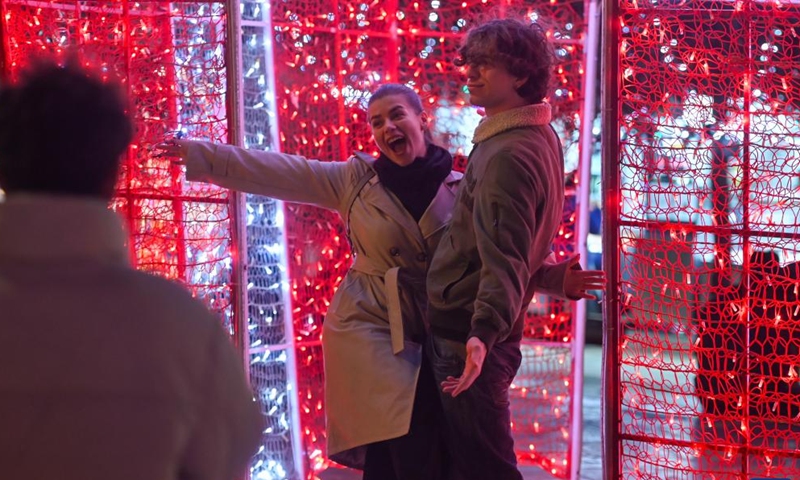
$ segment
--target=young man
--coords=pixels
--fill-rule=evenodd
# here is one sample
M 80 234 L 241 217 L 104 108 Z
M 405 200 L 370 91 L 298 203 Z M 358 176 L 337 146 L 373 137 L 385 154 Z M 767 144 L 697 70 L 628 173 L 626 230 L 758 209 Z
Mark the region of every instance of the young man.
M 435 377 L 441 385 L 450 452 L 458 480 L 520 480 L 511 434 L 508 390 L 521 362 L 520 346 L 526 309 L 534 293 L 532 278 L 551 252 L 551 244 L 563 217 L 564 181 L 562 149 L 558 138 L 550 125 L 551 107 L 542 101 L 548 92 L 553 53 L 542 28 L 515 20 L 493 20 L 470 31 L 460 49 L 457 65 L 466 66 L 471 104 L 484 108 L 486 115 L 474 132 L 474 146 L 458 195 L 452 221 L 433 258 L 428 276 L 429 314 L 432 335 L 428 346 Z M 602 272 L 584 272 L 591 277 L 587 289 L 602 287 Z M 579 298 L 592 298 L 583 289 Z
M 120 159 L 132 138 L 132 127 L 117 89 L 78 67 L 47 64 L 35 68 L 17 84 L 0 87 L 0 184 L 8 199 L 0 205 L 0 366 L 0 479 L 33 479 L 63 478 L 89 480 L 165 479 L 229 480 L 243 474 L 261 434 L 263 421 L 244 377 L 241 361 L 216 318 L 177 284 L 131 269 L 122 220 L 108 208 L 120 167 Z

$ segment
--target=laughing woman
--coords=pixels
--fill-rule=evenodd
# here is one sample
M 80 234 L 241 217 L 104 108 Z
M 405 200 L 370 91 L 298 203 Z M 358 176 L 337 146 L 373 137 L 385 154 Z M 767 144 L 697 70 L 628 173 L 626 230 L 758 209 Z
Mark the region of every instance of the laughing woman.
M 425 278 L 431 256 L 451 215 L 461 174 L 452 171 L 452 158 L 448 151 L 432 142 L 428 127 L 428 117 L 417 94 L 405 85 L 387 84 L 376 90 L 369 100 L 368 114 L 371 130 L 381 154 L 377 159 L 359 152 L 346 162 L 322 162 L 288 154 L 258 151 L 198 141 L 171 140 L 159 146 L 167 156 L 179 157 L 187 170 L 187 179 L 284 200 L 314 205 L 339 212 L 348 229 L 355 260 L 334 296 L 323 326 L 328 454 L 337 463 L 364 470 L 364 480 L 437 480 L 447 478 L 446 448 L 441 443 L 438 410 L 440 406 L 437 388 L 428 368 L 420 368 L 425 359 L 421 347 L 427 334 Z M 568 298 L 581 298 L 592 285 L 589 273 L 571 269 L 576 259 L 558 264 L 550 264 L 537 273 L 542 291 Z

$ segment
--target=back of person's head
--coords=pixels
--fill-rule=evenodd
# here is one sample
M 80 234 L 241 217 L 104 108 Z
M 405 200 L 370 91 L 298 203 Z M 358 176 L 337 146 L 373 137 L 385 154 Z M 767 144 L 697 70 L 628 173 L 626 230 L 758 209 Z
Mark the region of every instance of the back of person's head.
M 552 47 L 542 26 L 538 23 L 528 23 L 518 19 L 504 18 L 489 20 L 470 29 L 458 50 L 458 56 L 454 62 L 457 66 L 472 65 L 490 65 L 502 67 L 508 72 L 518 78 L 528 78 L 517 90 L 518 95 L 531 104 L 541 103 L 547 95 L 550 88 L 554 58 Z
M 22 74 L 17 82 L 0 87 L 0 187 L 10 196 L 18 192 L 96 197 L 108 200 L 112 197 L 120 165 L 121 156 L 131 141 L 133 130 L 132 122 L 126 113 L 126 103 L 118 86 L 102 79 L 73 60 L 62 66 L 51 62 L 37 64 Z

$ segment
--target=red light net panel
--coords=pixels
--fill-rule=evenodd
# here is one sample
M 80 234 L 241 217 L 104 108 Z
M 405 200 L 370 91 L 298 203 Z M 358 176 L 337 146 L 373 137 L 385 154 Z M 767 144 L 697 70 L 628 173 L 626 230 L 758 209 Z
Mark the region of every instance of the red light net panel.
M 112 207 L 126 218 L 137 268 L 181 281 L 231 326 L 231 225 L 227 192 L 206 185 L 185 183 L 179 167 L 164 159 L 153 158 L 151 147 L 180 130 L 192 137 L 225 142 L 227 135 L 224 92 L 225 70 L 222 49 L 225 29 L 223 3 L 201 2 L 62 1 L 56 2 L 1 0 L 2 36 L 7 72 L 13 76 L 30 62 L 39 58 L 63 57 L 68 50 L 77 50 L 86 62 L 120 80 L 131 99 L 131 113 L 135 120 L 136 134 L 126 157 Z
M 695 479 L 800 478 L 800 303 L 798 295 L 800 213 L 798 135 L 800 128 L 800 46 L 798 5 L 776 1 L 622 1 L 617 4 L 619 32 L 616 63 L 622 84 L 615 113 L 621 134 L 616 157 L 606 158 L 608 171 L 618 172 L 620 215 L 609 221 L 619 235 L 619 276 L 611 279 L 619 288 L 620 308 L 610 316 L 620 324 L 618 363 L 619 383 L 608 400 L 622 415 L 615 437 L 621 478 Z
M 377 154 L 364 113 L 368 94 L 384 82 L 407 83 L 418 91 L 435 120 L 434 135 L 457 156 L 456 168 L 464 170 L 472 133 L 480 118 L 467 102 L 462 73 L 452 64 L 460 38 L 481 16 L 514 13 L 553 25 L 547 29 L 556 45 L 559 64 L 550 101 L 556 108 L 556 125 L 566 146 L 568 195 L 562 231 L 554 248 L 562 258 L 575 250 L 575 190 L 583 65 L 584 1 L 456 1 L 410 2 L 404 1 L 370 2 L 285 0 L 271 3 L 274 37 L 276 98 L 282 151 L 328 161 L 344 161 L 356 150 Z M 338 215 L 311 207 L 287 204 L 287 234 L 297 355 L 301 422 L 310 475 L 329 466 L 325 453 L 323 366 L 319 335 L 331 297 L 350 264 L 349 248 Z M 538 297 L 527 320 L 527 335 L 532 345 L 525 348 L 526 359 L 513 389 L 515 427 L 521 459 L 540 465 L 562 478 L 569 471 L 572 335 L 572 317 L 568 303 Z

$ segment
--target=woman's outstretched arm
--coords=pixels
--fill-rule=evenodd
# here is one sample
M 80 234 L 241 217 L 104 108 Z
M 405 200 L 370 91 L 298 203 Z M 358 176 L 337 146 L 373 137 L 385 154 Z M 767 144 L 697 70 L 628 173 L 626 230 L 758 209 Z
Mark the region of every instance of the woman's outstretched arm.
M 325 208 L 338 209 L 349 185 L 353 183 L 354 172 L 348 162 L 322 162 L 295 155 L 244 149 L 234 146 L 201 141 L 172 140 L 158 145 L 164 156 L 172 156 L 186 166 L 186 180 L 210 183 L 229 189 L 276 198 L 282 200 L 315 205 Z

